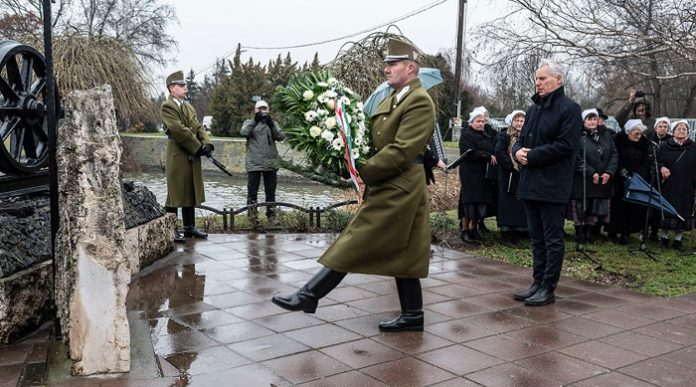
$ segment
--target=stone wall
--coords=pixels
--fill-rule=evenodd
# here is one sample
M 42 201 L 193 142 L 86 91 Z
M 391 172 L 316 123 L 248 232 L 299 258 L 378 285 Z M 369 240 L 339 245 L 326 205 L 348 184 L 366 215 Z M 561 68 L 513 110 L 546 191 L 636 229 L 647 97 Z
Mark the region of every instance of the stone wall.
M 51 259 L 50 234 L 50 215 L 49 198 L 47 194 L 32 195 L 17 197 L 0 202 L 1 207 L 16 209 L 16 211 L 0 211 L 0 278 L 4 278 L 44 261 Z
M 124 158 L 131 159 L 129 164 L 135 164 L 146 170 L 157 169 L 163 171 L 166 163 L 166 146 L 168 139 L 164 136 L 157 136 L 122 133 L 121 138 L 124 149 Z M 229 171 L 240 176 L 245 176 L 246 140 L 242 138 L 226 138 L 224 139 L 215 139 L 211 142 L 215 145 L 214 157 L 227 167 Z M 302 163 L 302 155 L 295 152 L 282 142 L 277 143 L 279 154 L 283 159 L 292 160 L 297 163 Z M 204 160 L 202 164 L 204 172 L 219 172 L 219 170 L 212 162 Z M 281 169 L 278 174 L 283 177 L 296 179 L 297 175 L 289 171 Z

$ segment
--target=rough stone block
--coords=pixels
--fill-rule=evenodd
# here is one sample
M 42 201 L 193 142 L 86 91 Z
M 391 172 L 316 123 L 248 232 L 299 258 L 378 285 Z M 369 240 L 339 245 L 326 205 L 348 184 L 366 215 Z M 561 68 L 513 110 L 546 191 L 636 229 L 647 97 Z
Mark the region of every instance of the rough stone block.
M 0 279 L 0 343 L 6 344 L 25 333 L 34 329 L 53 315 L 53 303 L 50 290 L 52 283 L 52 261 L 45 261 L 29 268 L 16 273 L 8 277 Z
M 59 188 L 60 224 L 55 246 L 56 272 L 55 292 L 57 311 L 64 339 L 68 341 L 69 357 L 73 362 L 72 372 L 77 375 L 101 373 L 128 372 L 130 367 L 130 336 L 126 310 L 126 299 L 130 277 L 129 261 L 124 250 L 125 233 L 123 199 L 119 165 L 122 149 L 117 127 L 111 88 L 107 85 L 93 90 L 72 92 L 65 97 L 66 115 L 58 137 L 57 157 Z

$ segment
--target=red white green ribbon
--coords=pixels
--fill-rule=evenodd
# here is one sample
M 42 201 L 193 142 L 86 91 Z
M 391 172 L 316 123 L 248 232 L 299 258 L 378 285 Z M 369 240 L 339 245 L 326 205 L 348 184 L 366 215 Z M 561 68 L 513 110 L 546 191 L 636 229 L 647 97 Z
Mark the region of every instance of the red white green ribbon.
M 358 174 L 353 156 L 351 141 L 350 121 L 348 117 L 345 113 L 345 106 L 343 102 L 340 98 L 337 98 L 335 104 L 335 109 L 336 119 L 339 129 L 338 131 L 345 145 L 345 157 L 346 165 L 350 175 L 351 182 L 355 191 L 359 193 Z M 359 196 L 357 201 L 361 202 L 361 198 Z

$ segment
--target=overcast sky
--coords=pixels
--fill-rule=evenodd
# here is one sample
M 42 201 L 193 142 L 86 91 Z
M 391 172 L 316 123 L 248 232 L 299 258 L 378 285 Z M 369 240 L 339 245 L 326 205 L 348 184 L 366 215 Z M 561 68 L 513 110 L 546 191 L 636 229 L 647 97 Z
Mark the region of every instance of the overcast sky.
M 434 54 L 440 51 L 454 50 L 456 43 L 456 32 L 458 0 L 447 0 L 437 6 L 438 0 L 357 0 L 340 2 L 320 0 L 267 0 L 245 1 L 195 0 L 166 0 L 175 6 L 179 24 L 172 26 L 170 32 L 178 42 L 178 52 L 173 52 L 171 58 L 174 62 L 160 71 L 158 82 L 163 84 L 165 75 L 182 68 L 186 73 L 192 68 L 197 74 L 197 80 L 201 80 L 205 72 L 210 69 L 217 58 L 232 54 L 238 43 L 251 47 L 268 47 L 291 46 L 317 42 L 348 35 L 374 27 L 429 5 L 433 7 L 407 19 L 395 23 L 405 35 L 427 53 Z M 311 61 L 315 52 L 319 53 L 320 63 L 330 62 L 346 42 L 357 41 L 371 33 L 367 32 L 354 37 L 335 42 L 297 49 L 247 49 L 242 55 L 243 62 L 250 57 L 265 64 L 282 52 L 283 58 L 289 50 L 293 59 L 298 62 Z M 466 25 L 470 27 L 499 15 L 496 4 L 503 4 L 505 0 L 468 0 Z

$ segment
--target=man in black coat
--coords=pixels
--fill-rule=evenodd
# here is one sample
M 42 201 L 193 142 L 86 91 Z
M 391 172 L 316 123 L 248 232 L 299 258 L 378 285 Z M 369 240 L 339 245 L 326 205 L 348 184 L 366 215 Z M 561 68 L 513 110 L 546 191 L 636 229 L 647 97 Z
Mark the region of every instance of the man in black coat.
M 526 211 L 533 256 L 533 285 L 528 289 L 514 294 L 514 298 L 528 305 L 538 306 L 555 302 L 555 289 L 559 281 L 564 255 L 564 214 L 570 198 L 577 149 L 583 125 L 580 106 L 564 94 L 563 73 L 559 65 L 553 61 L 544 59 L 537 68 L 535 85 L 537 92 L 532 98 L 533 103 L 527 111 L 525 122 L 518 141 L 513 147 L 513 154 L 522 167 L 517 193 L 518 197 L 523 200 Z

